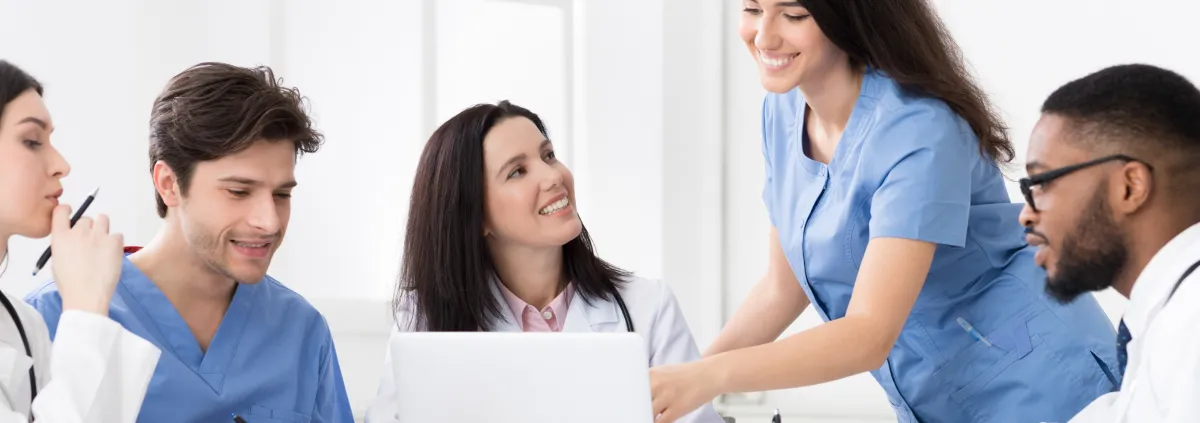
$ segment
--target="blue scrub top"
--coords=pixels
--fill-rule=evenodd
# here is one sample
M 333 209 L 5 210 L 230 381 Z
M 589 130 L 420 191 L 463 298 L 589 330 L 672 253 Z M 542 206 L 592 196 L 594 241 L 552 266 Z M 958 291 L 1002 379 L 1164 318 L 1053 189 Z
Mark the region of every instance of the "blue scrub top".
M 352 416 L 331 335 L 323 316 L 302 297 L 268 276 L 258 283 L 238 285 L 230 305 L 207 351 L 203 352 L 183 319 L 161 291 L 129 260 L 125 259 L 119 284 L 110 305 L 110 317 L 135 334 L 153 343 L 163 352 L 151 381 L 137 421 L 141 423 L 186 422 L 207 423 L 232 422 L 231 413 L 238 413 L 249 423 L 280 423 L 353 422 Z M 62 310 L 61 298 L 54 283 L 47 283 L 25 299 L 43 315 L 53 339 Z
M 945 423 L 1066 421 L 1098 396 L 1116 389 L 1114 335 L 1111 322 L 1090 294 L 1069 305 L 1060 305 L 1044 293 L 1045 272 L 1034 264 L 1018 215 L 1022 205 L 1009 201 L 1002 174 L 993 161 L 984 157 L 969 125 L 940 100 L 912 95 L 880 71 L 868 69 L 863 79 L 861 93 L 829 165 L 812 160 L 804 153 L 805 101 L 797 88 L 785 94 L 768 94 L 763 102 L 762 127 L 766 174 L 763 197 L 785 255 L 815 310 L 826 321 L 844 317 L 869 239 L 880 237 L 912 239 L 938 244 L 931 269 L 900 336 L 884 365 L 870 374 L 881 384 L 901 422 Z M 994 346 L 977 341 L 956 322 L 960 317 L 982 333 Z

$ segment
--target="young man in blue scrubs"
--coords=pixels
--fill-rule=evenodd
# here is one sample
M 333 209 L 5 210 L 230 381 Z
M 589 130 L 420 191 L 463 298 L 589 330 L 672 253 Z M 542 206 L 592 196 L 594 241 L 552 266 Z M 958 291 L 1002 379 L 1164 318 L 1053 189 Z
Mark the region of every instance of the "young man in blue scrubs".
M 236 413 L 249 422 L 353 422 L 329 327 L 320 313 L 303 298 L 266 274 L 271 258 L 283 240 L 288 224 L 296 158 L 317 151 L 324 137 L 312 127 L 297 90 L 280 87 L 269 68 L 244 68 L 218 63 L 204 63 L 189 68 L 172 79 L 153 106 L 150 122 L 149 156 L 159 216 L 164 220 L 158 235 L 144 248 L 128 248 L 118 288 L 110 305 L 110 316 L 134 333 L 154 343 L 163 351 L 140 412 L 138 422 L 226 422 Z M 25 299 L 44 316 L 53 338 L 62 310 L 62 299 L 53 283 L 41 287 Z

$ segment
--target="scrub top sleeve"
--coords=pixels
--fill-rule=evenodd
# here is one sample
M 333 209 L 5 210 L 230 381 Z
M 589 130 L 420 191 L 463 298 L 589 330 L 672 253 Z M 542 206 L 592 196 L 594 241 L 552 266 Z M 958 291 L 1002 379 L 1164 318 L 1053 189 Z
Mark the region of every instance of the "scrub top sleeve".
M 51 341 L 56 338 L 59 321 L 62 313 L 61 297 L 55 292 L 51 292 L 47 293 L 39 291 L 29 295 L 25 298 L 25 302 L 37 310 L 42 317 L 47 327 Z
M 314 406 L 314 410 L 312 414 L 312 422 L 331 423 L 351 423 L 355 422 L 341 372 L 336 350 L 331 335 L 327 340 L 327 351 L 321 362 L 321 373 L 319 377 L 318 394 Z
M 885 237 L 909 239 L 959 247 L 965 245 L 971 197 L 972 166 L 979 161 L 977 143 L 973 136 L 948 108 L 919 103 L 889 113 L 873 130 L 864 152 L 869 158 L 866 163 L 881 181 L 870 202 L 869 234 L 871 238 Z
M 772 227 L 776 226 L 774 214 L 770 212 L 774 210 L 772 202 L 772 197 L 771 193 L 773 180 L 772 175 L 773 170 L 771 148 L 771 144 L 772 134 L 768 133 L 768 123 L 773 117 L 772 109 L 770 101 L 772 94 L 767 94 L 764 98 L 761 106 L 760 137 L 762 141 L 762 151 L 764 162 L 765 177 L 762 192 L 762 197 Z

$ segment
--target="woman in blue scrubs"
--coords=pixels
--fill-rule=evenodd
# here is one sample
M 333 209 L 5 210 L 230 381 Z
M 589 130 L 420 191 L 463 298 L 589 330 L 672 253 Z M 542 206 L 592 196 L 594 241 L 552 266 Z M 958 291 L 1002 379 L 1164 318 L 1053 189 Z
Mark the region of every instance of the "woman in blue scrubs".
M 1092 297 L 1063 306 L 1044 294 L 1045 274 L 1035 264 L 1017 217 L 1022 205 L 1009 201 L 1000 167 L 1012 159 L 1014 149 L 999 118 L 968 73 L 959 52 L 930 5 L 922 0 L 738 0 L 744 8 L 740 33 L 759 68 L 767 93 L 761 113 L 766 176 L 763 196 L 772 225 L 769 270 L 700 361 L 653 369 L 651 377 L 654 410 L 664 422 L 722 394 L 812 386 L 869 371 L 886 393 L 900 422 L 946 423 L 1066 421 L 1096 397 L 1120 385 L 1113 374 L 1115 336 L 1110 321 Z M 775 340 L 810 304 L 826 323 L 782 339 Z

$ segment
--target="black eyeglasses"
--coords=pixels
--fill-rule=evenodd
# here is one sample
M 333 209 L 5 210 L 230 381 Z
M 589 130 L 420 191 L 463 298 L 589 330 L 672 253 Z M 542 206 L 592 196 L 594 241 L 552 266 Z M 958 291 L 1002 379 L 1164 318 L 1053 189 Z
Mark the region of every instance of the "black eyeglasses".
M 1073 172 L 1110 161 L 1119 160 L 1127 162 L 1134 162 L 1141 163 L 1146 166 L 1149 170 L 1153 171 L 1153 166 L 1146 162 L 1132 157 L 1121 154 L 1116 154 L 1088 161 L 1051 170 L 1026 177 L 1019 180 L 1020 188 L 1024 196 L 1026 201 L 1034 211 L 1038 211 L 1032 195 L 1032 187 L 1043 185 Z

